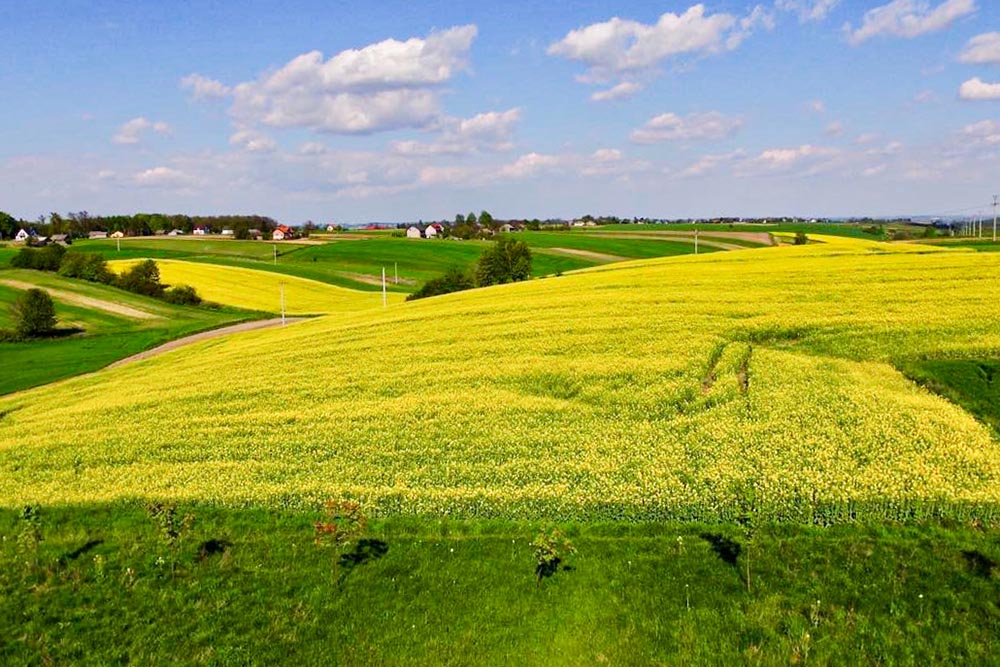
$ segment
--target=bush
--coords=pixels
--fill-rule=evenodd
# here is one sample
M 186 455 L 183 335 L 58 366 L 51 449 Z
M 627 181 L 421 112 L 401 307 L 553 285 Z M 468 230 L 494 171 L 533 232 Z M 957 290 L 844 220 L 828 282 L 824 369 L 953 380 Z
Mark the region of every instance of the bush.
M 166 290 L 163 295 L 164 300 L 171 304 L 184 305 L 198 305 L 202 303 L 202 299 L 194 287 L 187 285 L 176 285 Z
M 17 298 L 12 308 L 15 331 L 21 337 L 35 337 L 49 333 L 55 328 L 56 320 L 53 301 L 46 291 L 32 287 Z
M 39 248 L 24 247 L 11 261 L 11 265 L 15 268 L 21 268 L 55 272 L 59 270 L 66 249 L 62 245 L 55 244 Z
M 407 297 L 407 301 L 475 288 L 473 277 L 459 268 L 451 268 L 442 276 L 429 280 L 416 292 Z
M 808 242 L 808 237 L 804 232 L 800 231 L 795 234 L 794 243 L 796 245 L 806 245 Z
M 65 253 L 59 267 L 59 274 L 68 277 L 108 284 L 114 282 L 114 276 L 108 268 L 106 261 L 102 256 L 94 253 L 85 253 L 70 251 Z
M 485 286 L 526 280 L 530 277 L 532 256 L 528 245 L 522 241 L 517 241 L 508 237 L 501 237 L 492 248 L 487 249 L 480 257 L 476 269 L 476 280 L 478 285 Z
M 160 298 L 164 296 L 165 287 L 160 281 L 158 266 L 153 260 L 143 260 L 122 273 L 116 281 L 117 286 L 128 291 L 138 294 L 156 298 Z

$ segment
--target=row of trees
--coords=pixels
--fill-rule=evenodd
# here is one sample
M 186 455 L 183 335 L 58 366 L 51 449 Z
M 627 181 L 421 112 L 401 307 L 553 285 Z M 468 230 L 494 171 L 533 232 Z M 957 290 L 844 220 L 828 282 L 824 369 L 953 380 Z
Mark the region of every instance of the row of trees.
M 110 270 L 104 257 L 98 254 L 69 251 L 61 245 L 52 245 L 41 248 L 24 247 L 11 261 L 13 267 L 55 272 L 65 277 L 80 279 L 114 286 L 138 294 L 155 298 L 161 298 L 172 303 L 188 305 L 199 305 L 202 300 L 194 288 L 186 285 L 166 286 L 161 283 L 158 265 L 152 260 L 142 260 L 117 276 Z
M 78 237 L 86 236 L 92 231 L 121 232 L 131 236 L 153 235 L 158 232 L 165 233 L 175 229 L 190 234 L 197 227 L 202 227 L 213 233 L 220 233 L 224 229 L 232 229 L 236 238 L 250 238 L 250 230 L 258 230 L 266 237 L 277 227 L 277 222 L 270 217 L 253 215 L 196 216 L 137 213 L 133 215 L 93 216 L 86 211 L 72 212 L 64 215 L 54 212 L 47 217 L 41 216 L 34 222 L 20 221 L 0 210 L 0 240 L 11 239 L 22 228 L 34 229 L 41 235 L 67 234 Z
M 483 252 L 471 270 L 455 268 L 450 269 L 442 276 L 428 281 L 416 292 L 407 297 L 408 301 L 417 299 L 480 287 L 526 280 L 530 277 L 532 259 L 530 250 L 527 243 L 510 238 L 500 237 L 494 245 Z

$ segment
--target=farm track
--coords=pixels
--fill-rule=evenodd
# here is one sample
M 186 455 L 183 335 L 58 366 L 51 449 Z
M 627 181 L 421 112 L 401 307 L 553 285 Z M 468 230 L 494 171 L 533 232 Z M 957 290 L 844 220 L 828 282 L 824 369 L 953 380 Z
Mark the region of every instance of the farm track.
M 682 232 L 650 232 L 639 234 L 617 233 L 600 233 L 600 238 L 607 238 L 637 240 L 667 241 L 695 243 L 693 234 Z M 751 247 L 717 240 L 718 236 L 709 239 L 703 234 L 699 234 L 698 243 L 704 246 L 727 250 L 742 250 Z M 759 242 L 759 239 L 746 239 Z M 762 245 L 773 245 L 768 242 Z
M 49 288 L 18 280 L 5 279 L 0 280 L 0 284 L 23 290 L 37 288 L 46 291 L 49 295 L 58 300 L 67 303 L 104 311 L 110 313 L 136 319 L 146 320 L 153 319 L 160 319 L 161 316 L 138 309 L 108 301 L 85 296 L 68 291 Z
M 107 368 L 114 368 L 156 356 L 194 343 L 227 335 L 282 326 L 281 318 L 245 322 L 217 329 L 202 332 L 174 340 L 154 348 L 130 356 L 110 364 Z M 310 318 L 297 317 L 284 319 L 286 323 L 292 323 Z
M 560 255 L 578 257 L 604 263 L 610 263 L 628 261 L 629 257 L 578 249 L 554 247 L 555 248 L 536 249 L 535 252 L 542 252 L 546 254 Z

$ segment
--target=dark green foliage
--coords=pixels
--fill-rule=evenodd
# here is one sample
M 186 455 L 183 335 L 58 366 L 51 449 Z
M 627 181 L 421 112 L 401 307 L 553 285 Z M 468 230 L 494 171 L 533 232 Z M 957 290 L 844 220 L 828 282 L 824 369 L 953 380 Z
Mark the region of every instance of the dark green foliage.
M 950 360 L 907 361 L 896 363 L 900 370 L 912 380 L 962 407 L 982 421 L 990 425 L 1000 436 L 1000 359 L 954 359 Z
M 483 252 L 477 264 L 475 272 L 477 285 L 486 286 L 521 281 L 530 278 L 532 256 L 528 244 L 505 236 L 498 239 L 494 245 Z
M 50 296 L 46 291 L 34 287 L 25 291 L 15 302 L 12 308 L 12 313 L 14 324 L 14 329 L 17 335 L 28 338 L 42 336 L 51 332 L 55 327 L 56 321 L 54 304 Z
M 55 272 L 59 270 L 60 264 L 67 250 L 62 246 L 55 243 L 41 248 L 24 247 L 11 260 L 11 267 Z
M 808 238 L 806 233 L 801 231 L 797 231 L 795 235 L 794 240 L 794 245 L 804 245 L 808 243 Z
M 401 518 L 376 522 L 350 555 L 356 564 L 336 592 L 330 590 L 330 552 L 309 545 L 315 514 L 259 510 L 229 511 L 199 507 L 190 535 L 168 551 L 160 527 L 137 506 L 44 507 L 45 539 L 37 544 L 36 566 L 26 569 L 14 537 L 21 530 L 18 510 L 0 510 L 0 515 L 0 614 L 0 663 L 7 665 L 205 664 L 470 665 L 979 665 L 994 664 L 1000 651 L 1000 542 L 994 532 L 969 527 L 844 525 L 829 529 L 762 526 L 755 537 L 752 591 L 742 581 L 744 531 L 735 525 L 661 524 L 561 525 L 579 549 L 567 569 L 536 587 L 531 551 L 523 546 L 539 531 L 538 525 Z M 166 576 L 158 555 L 176 553 L 177 575 Z
M 95 253 L 69 251 L 63 257 L 59 269 L 59 274 L 68 277 L 106 284 L 111 284 L 114 280 L 114 276 L 108 268 L 104 257 Z
M 535 561 L 536 586 L 541 584 L 542 579 L 553 576 L 558 570 L 568 555 L 576 552 L 575 548 L 567 537 L 557 527 L 548 532 L 543 532 L 536 536 L 531 544 Z
M 194 287 L 187 285 L 178 285 L 167 288 L 163 294 L 163 299 L 169 303 L 179 305 L 198 305 L 202 303 L 202 299 Z
M 116 285 L 121 288 L 134 293 L 157 298 L 162 297 L 166 287 L 160 282 L 159 268 L 153 260 L 143 260 L 123 272 L 116 281 Z
M 416 292 L 408 296 L 407 300 L 413 300 L 475 288 L 474 280 L 469 273 L 458 268 L 451 268 L 442 276 L 429 280 Z

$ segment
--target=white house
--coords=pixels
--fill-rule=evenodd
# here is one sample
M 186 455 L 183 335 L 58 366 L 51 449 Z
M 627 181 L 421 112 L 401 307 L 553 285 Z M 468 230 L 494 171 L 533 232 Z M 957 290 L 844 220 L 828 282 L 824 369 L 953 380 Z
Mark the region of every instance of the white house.
M 432 225 L 428 225 L 424 232 L 426 238 L 433 238 L 438 236 L 439 232 L 437 228 Z
M 22 228 L 18 232 L 13 239 L 18 242 L 24 242 L 28 240 L 30 234 L 26 230 Z
M 422 238 L 422 234 L 420 228 L 416 226 L 409 226 L 406 231 L 406 238 Z
M 206 227 L 198 226 L 193 229 L 193 234 L 196 235 L 205 235 L 208 231 Z
M 272 240 L 285 240 L 294 238 L 294 230 L 286 225 L 278 225 L 272 234 Z
M 336 230 L 336 226 L 332 224 L 328 224 L 326 227 L 326 231 L 329 232 L 335 232 Z
M 88 235 L 88 239 L 108 239 L 108 234 L 104 231 L 91 231 Z
M 114 238 L 119 239 L 124 237 L 126 235 L 121 231 L 116 231 L 111 234 L 111 238 Z
M 509 223 L 505 223 L 498 229 L 502 233 L 510 233 L 514 231 L 515 231 L 514 227 L 510 224 Z
M 234 230 L 232 229 L 225 228 L 220 233 L 224 236 L 234 236 Z

